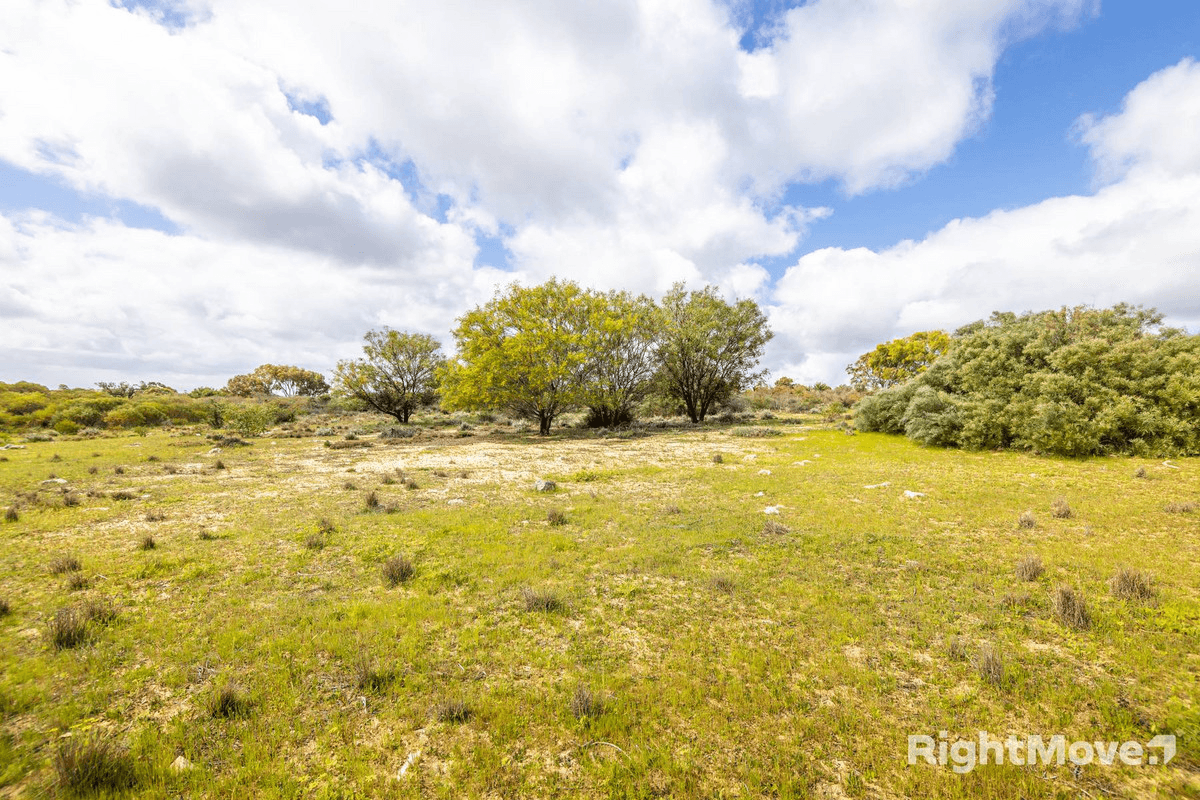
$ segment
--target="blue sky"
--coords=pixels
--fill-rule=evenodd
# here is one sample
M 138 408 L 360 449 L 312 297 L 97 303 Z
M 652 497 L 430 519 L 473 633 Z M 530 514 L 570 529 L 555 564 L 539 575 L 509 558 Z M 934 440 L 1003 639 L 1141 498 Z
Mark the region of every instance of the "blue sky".
M 321 0 L 12 1 L 0 32 L 0 310 L 5 320 L 0 378 L 86 385 L 100 379 L 163 380 L 182 386 L 216 382 L 270 360 L 325 370 L 355 352 L 364 331 L 384 324 L 446 337 L 455 317 L 509 280 L 536 282 L 555 275 L 595 286 L 659 294 L 677 280 L 759 300 L 777 331 L 766 366 L 804 381 L 841 382 L 843 366 L 878 341 L 929 327 L 951 328 L 991 312 L 1122 300 L 1157 305 L 1178 325 L 1200 325 L 1196 195 L 1200 165 L 1200 3 L 1058 0 L 741 2 L 642 0 L 624 5 L 547 7 L 535 0 L 504 4 L 367 2 L 352 16 Z

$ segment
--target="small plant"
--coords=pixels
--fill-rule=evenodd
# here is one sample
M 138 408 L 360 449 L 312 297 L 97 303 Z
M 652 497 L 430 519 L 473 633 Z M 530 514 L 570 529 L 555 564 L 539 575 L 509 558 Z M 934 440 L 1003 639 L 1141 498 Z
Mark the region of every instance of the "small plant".
M 535 589 L 526 586 L 520 591 L 526 612 L 535 612 L 552 613 L 565 610 L 566 605 L 563 599 L 555 592 L 549 589 Z
M 1164 508 L 1165 511 L 1169 513 L 1191 513 L 1195 511 L 1197 507 L 1196 503 L 1188 501 L 1189 502 L 1172 502 L 1167 504 Z
M 947 654 L 950 659 L 954 661 L 965 661 L 968 656 L 968 644 L 966 638 L 956 635 L 951 635 L 947 641 Z
M 148 522 L 157 522 L 165 520 L 166 516 L 164 512 L 158 509 L 154 509 L 147 512 L 144 519 Z
M 0 617 L 5 617 L 11 613 L 11 607 L 9 602 L 7 598 L 0 597 Z
M 82 565 L 76 557 L 70 555 L 58 556 L 50 562 L 49 569 L 52 574 L 60 574 L 82 570 Z
M 448 477 L 448 473 L 444 470 L 440 469 L 436 469 L 432 471 L 432 475 L 436 477 L 444 478 Z
M 1109 582 L 1111 592 L 1116 598 L 1133 601 L 1150 601 L 1154 599 L 1155 593 L 1150 575 L 1128 567 L 1121 567 Z
M 606 710 L 607 703 L 603 697 L 593 692 L 586 685 L 577 687 L 569 702 L 569 709 L 575 718 L 581 720 L 595 718 L 601 716 Z
M 1005 674 L 1005 666 L 1002 654 L 997 648 L 990 644 L 984 644 L 981 648 L 975 663 L 976 668 L 981 678 L 986 682 L 998 687 L 1003 685 Z
M 1054 518 L 1063 519 L 1069 519 L 1072 515 L 1072 511 L 1069 504 L 1066 499 L 1061 497 L 1055 499 L 1051 505 L 1051 513 Z
M 403 485 L 405 489 L 410 490 L 416 490 L 420 487 L 415 480 L 410 477 L 406 477 L 403 481 Z
M 469 720 L 473 715 L 473 710 L 465 701 L 459 698 L 445 699 L 434 707 L 434 715 L 439 721 L 451 723 L 463 723 Z
M 95 466 L 94 465 L 89 467 L 87 471 L 88 473 L 93 475 L 98 473 L 99 469 Z
M 1023 529 L 1031 529 L 1036 527 L 1036 518 L 1032 511 L 1027 510 L 1021 513 L 1018 518 L 1018 528 Z
M 109 496 L 111 499 L 121 501 L 127 501 L 136 499 L 137 497 L 136 493 L 130 490 L 124 489 L 111 492 Z
M 1064 584 L 1057 587 L 1052 597 L 1052 608 L 1059 621 L 1068 627 L 1078 630 L 1087 630 L 1091 624 L 1091 616 L 1083 594 L 1069 585 Z
M 55 453 L 50 460 L 52 462 L 61 462 L 62 460 L 61 456 L 59 454 Z
M 206 529 L 202 529 L 198 534 L 198 538 L 203 541 L 210 541 L 215 539 L 216 537 L 212 532 Z
M 78 796 L 88 796 L 131 789 L 138 784 L 138 772 L 137 763 L 125 749 L 97 735 L 82 737 L 73 737 L 63 740 L 53 757 L 53 765 L 59 787 L 66 794 Z
M 305 541 L 305 548 L 312 550 L 321 550 L 327 545 L 326 537 L 323 533 L 319 532 L 309 534 Z
M 222 460 L 218 459 L 214 464 L 213 469 L 219 471 L 228 469 Z
M 1135 470 L 1134 477 L 1141 479 L 1146 479 L 1148 476 L 1147 470 L 1144 466 L 1140 466 Z
M 64 507 L 78 507 L 81 503 L 80 495 L 74 492 L 68 492 L 63 495 L 63 501 Z
M 550 509 L 547 514 L 547 520 L 550 526 L 561 526 L 567 524 L 568 519 L 565 513 L 559 509 Z
M 71 649 L 84 643 L 87 638 L 87 619 L 76 607 L 60 608 L 48 621 L 46 634 L 52 647 L 56 650 Z
M 767 535 L 785 535 L 790 533 L 791 529 L 786 525 L 774 519 L 768 519 L 764 524 L 763 529 L 763 533 Z
M 391 670 L 380 668 L 374 660 L 364 652 L 356 659 L 354 667 L 355 671 L 355 686 L 361 691 L 379 691 L 390 685 L 395 679 L 395 672 Z
M 713 463 L 720 464 L 724 463 L 724 458 L 722 454 L 718 453 L 713 456 L 712 459 Z
M 1044 573 L 1044 566 L 1039 556 L 1030 554 L 1026 556 L 1019 561 L 1016 568 L 1016 575 L 1019 580 L 1030 582 L 1035 581 Z
M 381 503 L 375 490 L 368 493 L 365 499 L 365 506 L 368 511 L 376 511 L 380 509 Z
M 712 590 L 725 594 L 733 594 L 736 588 L 736 583 L 730 576 L 724 575 L 713 576 L 711 583 Z
M 79 612 L 87 622 L 102 625 L 108 625 L 115 621 L 118 615 L 116 608 L 108 599 L 91 598 L 84 601 L 79 607 Z
M 126 472 L 123 466 L 118 466 L 114 468 L 114 473 L 118 475 L 122 475 Z
M 682 513 L 682 509 L 678 505 L 670 504 L 665 507 L 664 510 L 665 513 L 671 515 L 677 515 Z
M 353 481 L 347 480 L 343 482 L 343 488 L 347 490 L 356 490 L 356 485 Z
M 209 699 L 208 704 L 210 715 L 215 718 L 231 719 L 247 717 L 251 709 L 251 703 L 241 690 L 232 684 L 224 684 L 215 690 Z
M 156 462 L 161 461 L 159 457 L 155 455 L 149 455 L 146 459 L 147 462 Z
M 396 480 L 390 475 L 385 475 L 382 479 L 381 483 L 384 485 L 392 485 L 396 483 Z
M 410 559 L 403 555 L 399 555 L 389 558 L 384 564 L 382 570 L 383 579 L 389 588 L 406 583 L 415 575 L 415 569 Z
M 137 549 L 143 551 L 155 550 L 157 543 L 152 535 L 147 534 L 142 538 L 138 544 Z
M 17 509 L 14 505 L 7 508 L 5 515 L 5 521 L 11 523 L 18 522 L 20 517 Z
M 67 582 L 67 588 L 71 591 L 78 591 L 88 588 L 90 581 L 82 572 L 70 572 Z

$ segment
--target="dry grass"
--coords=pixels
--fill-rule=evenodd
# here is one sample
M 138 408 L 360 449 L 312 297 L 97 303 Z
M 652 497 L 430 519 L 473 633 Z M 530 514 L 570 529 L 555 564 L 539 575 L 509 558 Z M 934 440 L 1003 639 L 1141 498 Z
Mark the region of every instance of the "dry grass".
M 1193 513 L 1197 508 L 1197 503 L 1189 501 L 1182 502 L 1172 502 L 1167 504 L 1163 509 L 1169 513 Z
M 791 533 L 791 529 L 780 521 L 772 519 L 767 519 L 763 526 L 763 533 L 772 536 L 785 535 Z
M 57 557 L 50 562 L 49 567 L 49 571 L 53 574 L 62 574 L 81 570 L 82 566 L 78 558 L 72 555 L 65 555 Z
M 80 613 L 87 622 L 102 625 L 109 625 L 117 619 L 118 613 L 113 603 L 107 599 L 89 598 L 78 607 Z
M 157 546 L 155 538 L 151 535 L 147 534 L 138 542 L 137 549 L 141 551 L 145 551 L 154 550 Z
M 1019 561 L 1016 567 L 1016 575 L 1019 580 L 1030 582 L 1035 581 L 1044 574 L 1044 567 L 1041 559 L 1039 556 L 1031 554 L 1026 556 Z
M 1146 602 L 1154 600 L 1156 593 L 1152 586 L 1153 581 L 1152 576 L 1134 569 L 1122 566 L 1109 581 L 1110 590 L 1113 595 L 1120 599 L 1133 601 Z
M 71 649 L 83 644 L 87 639 L 88 631 L 86 618 L 79 608 L 72 607 L 60 609 L 47 621 L 46 636 L 51 646 L 56 650 Z
M 1085 598 L 1081 592 L 1066 584 L 1057 586 L 1052 596 L 1052 608 L 1059 621 L 1066 626 L 1078 630 L 1087 630 L 1091 625 L 1091 617 Z
M 550 526 L 561 526 L 567 524 L 568 520 L 567 515 L 559 509 L 550 509 L 547 514 L 547 520 Z
M 144 519 L 148 522 L 157 522 L 166 520 L 166 515 L 163 511 L 156 509 L 147 512 Z
M 58 747 L 53 756 L 53 766 L 59 790 L 64 794 L 78 796 L 92 796 L 120 792 L 133 788 L 138 784 L 138 765 L 126 749 L 96 734 L 65 739 Z
M 382 568 L 383 580 L 390 589 L 407 582 L 415 575 L 415 567 L 409 558 L 404 555 L 397 555 L 387 559 Z
M 1054 518 L 1061 519 L 1067 519 L 1072 517 L 1072 510 L 1066 499 L 1060 497 L 1051 502 L 1051 513 Z
M 948 638 L 946 643 L 947 655 L 952 661 L 965 661 L 968 657 L 968 643 L 965 638 L 957 635 L 953 635 Z
M 466 701 L 460 698 L 450 698 L 439 702 L 434 709 L 434 715 L 440 722 L 455 723 L 463 723 L 469 720 L 475 712 Z
M 369 511 L 378 511 L 381 507 L 381 503 L 377 494 L 375 491 L 370 491 L 366 497 L 364 502 L 365 508 Z
M 1032 511 L 1028 510 L 1021 513 L 1018 518 L 1018 528 L 1023 529 L 1031 529 L 1037 526 L 1036 518 Z
M 71 591 L 78 591 L 88 588 L 90 581 L 82 572 L 71 572 L 67 580 L 67 588 Z
M 558 593 L 550 589 L 534 589 L 530 587 L 525 587 L 520 590 L 525 610 L 531 612 L 551 613 L 565 611 L 566 603 Z
M 733 594 L 736 589 L 736 583 L 733 578 L 727 575 L 717 575 L 711 579 L 710 584 L 713 590 L 725 594 Z
M 976 671 L 985 682 L 998 687 L 1003 686 L 1005 675 L 1005 663 L 1000 650 L 990 643 L 985 643 L 981 648 L 975 663 Z
M 580 684 L 573 694 L 569 702 L 569 709 L 575 718 L 581 720 L 599 717 L 606 711 L 608 705 L 604 697 L 591 691 L 589 687 Z
M 15 506 L 9 506 L 5 513 L 5 521 L 7 522 L 14 523 L 19 521 L 19 512 Z
M 211 717 L 228 719 L 241 718 L 248 716 L 252 708 L 252 703 L 239 688 L 231 684 L 224 684 L 216 689 L 208 699 L 208 709 Z

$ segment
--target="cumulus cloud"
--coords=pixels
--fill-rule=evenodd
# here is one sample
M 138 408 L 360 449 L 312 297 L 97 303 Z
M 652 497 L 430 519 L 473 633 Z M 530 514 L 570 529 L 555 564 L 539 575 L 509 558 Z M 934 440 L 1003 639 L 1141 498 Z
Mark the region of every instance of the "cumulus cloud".
M 1158 307 L 1177 324 L 1195 326 L 1200 320 L 1200 142 L 1191 136 L 1200 106 L 1200 66 L 1187 59 L 1150 77 L 1128 94 L 1121 112 L 1101 119 L 1085 118 L 1078 123 L 1103 176 L 1122 176 L 1090 195 L 1053 198 L 1024 208 L 954 221 L 919 242 L 907 241 L 881 251 L 829 248 L 809 253 L 787 270 L 775 287 L 771 320 L 779 333 L 772 354 L 778 370 L 798 379 L 840 380 L 842 367 L 879 342 L 928 328 L 951 328 L 986 316 L 993 310 L 1035 310 L 1084 303 L 1102 307 L 1123 301 Z

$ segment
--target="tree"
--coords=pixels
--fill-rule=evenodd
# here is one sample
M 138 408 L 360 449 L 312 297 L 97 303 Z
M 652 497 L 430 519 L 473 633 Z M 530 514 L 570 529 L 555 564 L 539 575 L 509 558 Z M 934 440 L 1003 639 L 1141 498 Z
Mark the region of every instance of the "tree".
M 303 369 L 297 366 L 264 364 L 247 374 L 235 376 L 228 381 L 226 389 L 231 395 L 248 396 L 259 394 L 281 394 L 285 396 L 317 396 L 329 393 L 329 387 L 323 375 L 317 372 Z
M 682 282 L 677 283 L 662 301 L 662 331 L 660 345 L 657 352 L 660 378 L 668 394 L 682 402 L 691 420 L 700 423 L 714 404 L 752 385 L 763 378 L 767 372 L 755 370 L 766 344 L 772 337 L 766 317 L 754 301 L 747 299 L 731 304 L 722 299 L 711 285 L 702 291 L 685 292 Z
M 540 434 L 547 435 L 556 416 L 584 400 L 583 388 L 590 367 L 595 336 L 590 324 L 592 301 L 577 284 L 553 279 L 537 287 L 522 287 L 514 283 L 497 293 L 490 302 L 463 315 L 453 333 L 458 356 L 446 366 L 443 382 L 445 403 L 450 407 L 469 409 L 503 408 L 518 416 L 537 420 Z
M 632 421 L 634 405 L 646 396 L 656 367 L 655 354 L 660 323 L 660 316 L 652 300 L 644 296 L 633 297 L 628 292 L 613 292 L 603 294 L 587 293 L 590 335 L 588 342 L 590 352 L 581 402 L 589 408 L 587 424 L 592 427 L 612 427 Z
M 919 332 L 878 345 L 846 368 L 854 388 L 863 391 L 887 388 L 903 383 L 927 369 L 937 358 L 948 350 L 951 341 L 949 335 L 942 330 Z
M 356 398 L 375 410 L 392 416 L 402 423 L 408 424 L 412 411 L 437 401 L 438 375 L 445 361 L 438 341 L 429 335 L 409 333 L 386 329 L 365 333 L 363 349 L 366 359 L 340 361 L 335 370 L 335 387 L 343 394 Z

